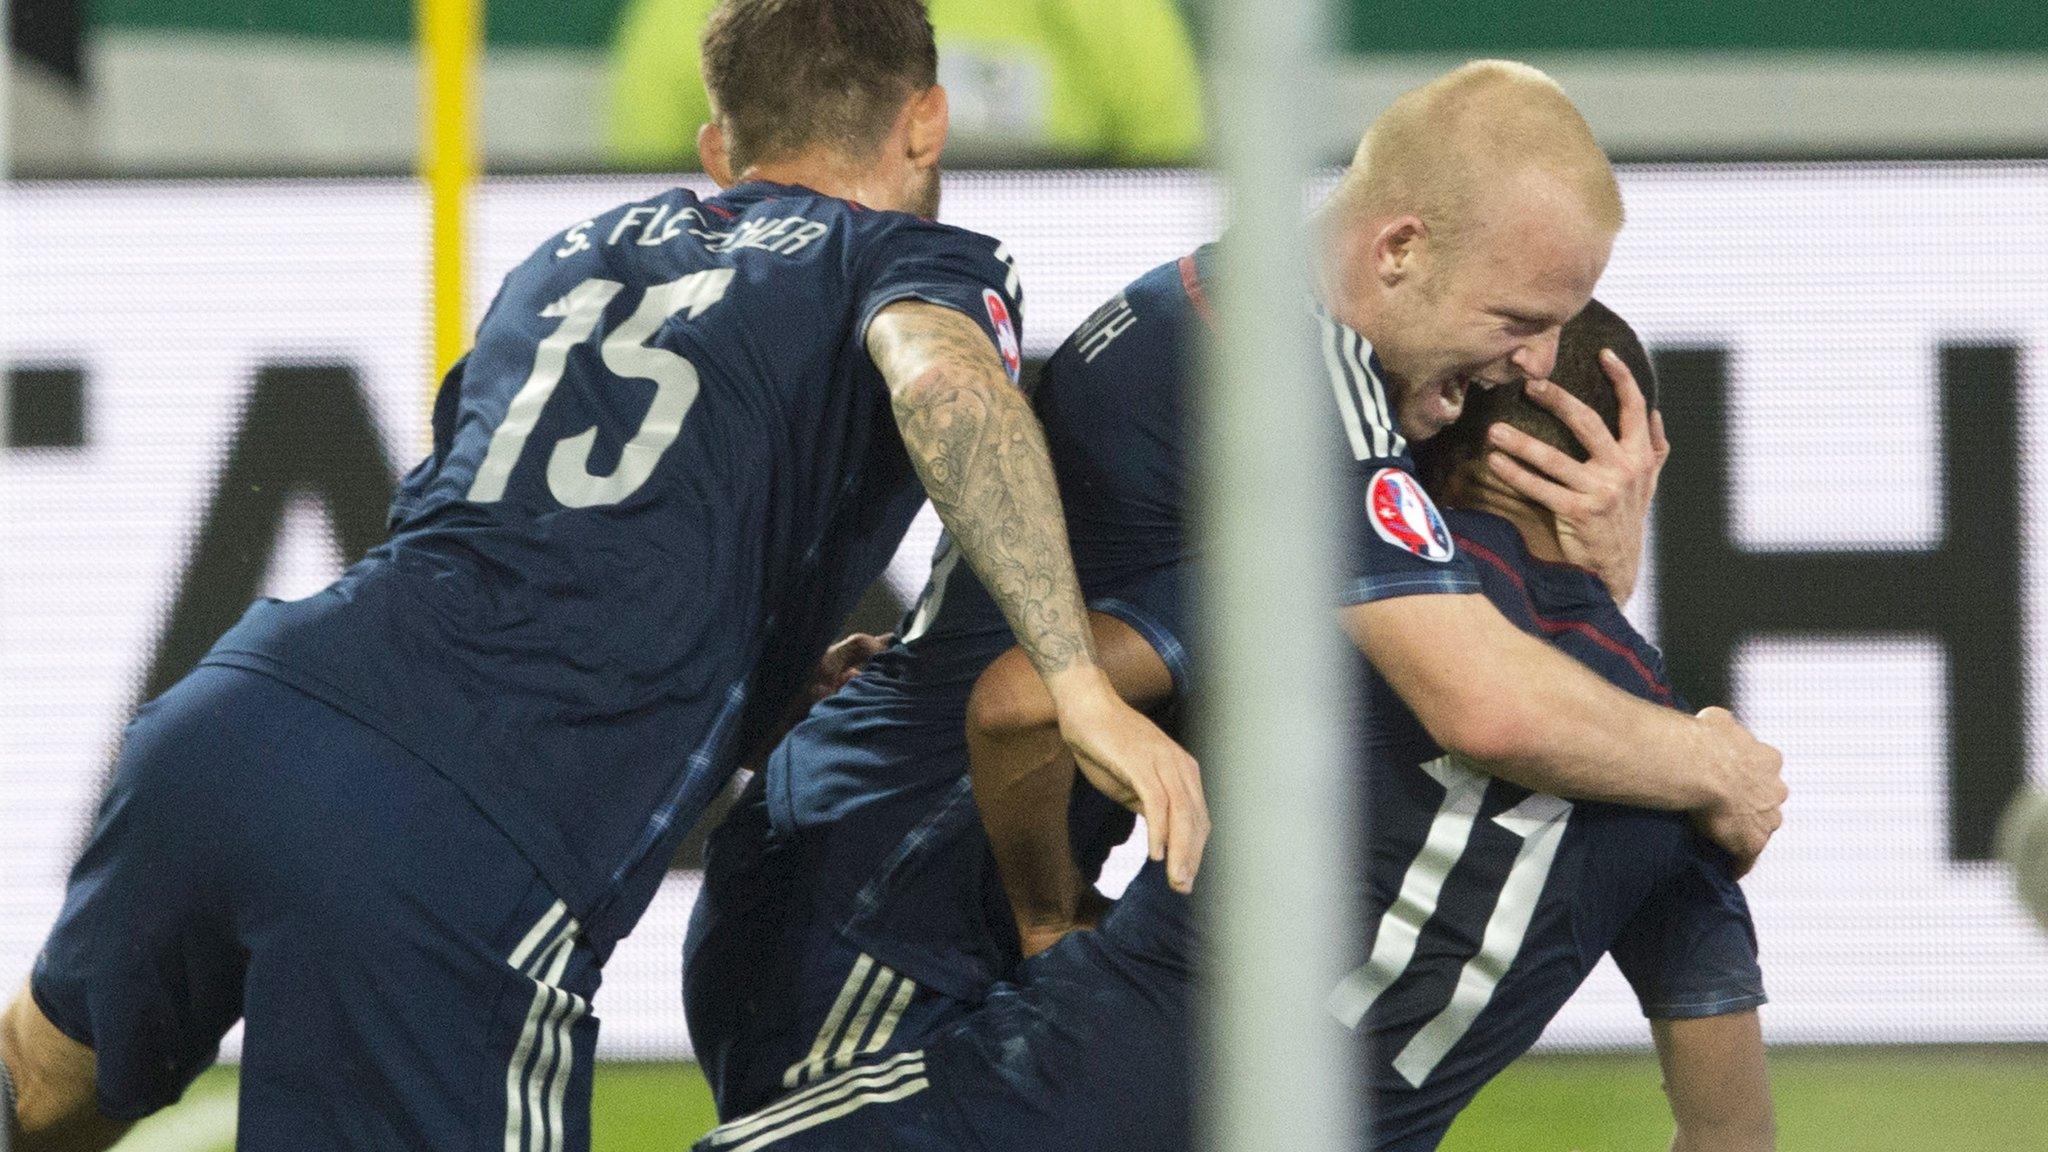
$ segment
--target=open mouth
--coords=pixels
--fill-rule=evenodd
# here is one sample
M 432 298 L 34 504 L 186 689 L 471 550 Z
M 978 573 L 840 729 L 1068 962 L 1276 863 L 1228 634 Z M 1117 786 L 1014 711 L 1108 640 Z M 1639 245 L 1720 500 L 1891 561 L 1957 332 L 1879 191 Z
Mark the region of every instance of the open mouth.
M 1458 376 L 1444 383 L 1430 397 L 1433 419 L 1443 427 L 1455 422 L 1461 413 L 1469 389 L 1474 382 L 1467 377 Z

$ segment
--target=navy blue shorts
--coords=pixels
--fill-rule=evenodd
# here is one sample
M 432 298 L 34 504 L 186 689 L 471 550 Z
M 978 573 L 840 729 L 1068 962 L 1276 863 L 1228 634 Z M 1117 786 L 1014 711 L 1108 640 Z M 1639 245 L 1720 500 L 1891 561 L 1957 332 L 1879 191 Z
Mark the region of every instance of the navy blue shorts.
M 948 980 L 948 990 L 925 985 L 903 970 L 911 965 L 886 950 L 871 951 L 849 925 L 860 920 L 831 899 L 832 886 L 818 883 L 815 839 L 773 830 L 758 777 L 707 843 L 705 882 L 685 937 L 682 996 L 693 1044 L 721 1117 L 739 1116 L 828 1078 L 860 1061 L 903 1052 L 973 1007 L 977 989 Z M 904 900 L 876 898 L 876 908 L 900 909 Z M 886 884 L 894 871 L 885 867 L 876 882 Z
M 133 1120 L 172 1103 L 215 1057 L 220 1039 L 238 1018 L 246 1019 L 238 1147 L 246 1149 L 585 1149 L 596 1020 L 589 1012 L 599 968 L 575 921 L 508 840 L 450 783 L 387 738 L 284 684 L 250 671 L 204 666 L 141 709 L 126 735 L 110 791 L 30 982 L 38 1006 L 61 1031 L 96 1051 L 99 1109 L 112 1118 Z
M 820 1152 L 864 1149 L 1094 1152 L 1178 1152 L 1191 1146 L 1190 1021 L 1193 931 L 1191 902 L 1167 886 L 1161 864 L 1148 863 L 1096 932 L 1077 932 L 1019 966 L 1016 979 L 996 986 L 982 1005 L 941 1029 L 923 1046 L 884 1057 L 864 1058 L 833 1077 L 715 1129 L 697 1145 L 698 1152 Z

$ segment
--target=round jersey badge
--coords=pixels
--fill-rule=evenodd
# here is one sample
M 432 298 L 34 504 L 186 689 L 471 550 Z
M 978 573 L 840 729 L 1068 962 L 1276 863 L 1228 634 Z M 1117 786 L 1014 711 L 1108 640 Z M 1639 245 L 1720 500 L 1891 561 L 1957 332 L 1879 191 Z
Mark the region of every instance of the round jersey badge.
M 999 352 L 1007 373 L 1014 383 L 1020 379 L 1021 367 L 1021 349 L 1009 308 L 999 294 L 992 289 L 985 289 L 983 297 L 985 306 L 996 335 Z
M 1400 469 L 1384 468 L 1375 474 L 1369 486 L 1369 514 L 1374 530 L 1383 540 L 1425 560 L 1444 563 L 1455 553 L 1452 539 L 1446 525 L 1426 493 L 1412 475 Z

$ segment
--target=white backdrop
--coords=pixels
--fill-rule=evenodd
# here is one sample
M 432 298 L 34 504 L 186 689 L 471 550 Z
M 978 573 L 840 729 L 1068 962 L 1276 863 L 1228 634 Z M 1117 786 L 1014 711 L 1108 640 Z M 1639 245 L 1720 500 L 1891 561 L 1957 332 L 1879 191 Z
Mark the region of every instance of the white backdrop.
M 403 468 L 422 450 L 426 407 L 424 201 L 409 181 L 33 185 L 13 193 L 6 239 L 13 275 L 4 287 L 11 364 L 77 363 L 88 375 L 88 434 L 84 447 L 0 452 L 0 983 L 21 977 L 60 902 L 63 878 L 143 675 L 258 363 L 345 360 L 361 373 L 390 456 Z M 1731 349 L 1733 531 L 1744 548 L 1924 548 L 1964 525 L 1941 524 L 1934 348 L 1939 340 L 1989 335 L 2022 347 L 2023 565 L 2030 772 L 2041 779 L 2048 692 L 2040 644 L 2048 550 L 2048 428 L 2048 166 L 1651 167 L 1623 174 L 1630 218 L 1600 293 L 1656 344 L 1711 342 Z M 2048 939 L 2023 918 L 1995 866 L 1950 863 L 1945 850 L 1945 660 L 1933 641 L 1901 637 L 1863 641 L 1767 640 L 1746 647 L 1734 671 L 1739 711 L 1788 754 L 1789 824 L 1749 882 L 1773 1001 L 1765 1019 L 1773 1040 L 1842 1042 L 2048 1040 Z M 948 184 L 947 218 L 1006 239 L 1026 274 L 1026 352 L 1043 356 L 1093 308 L 1135 275 L 1209 237 L 1220 216 L 1205 180 L 1171 173 L 1013 173 L 954 177 Z M 655 1057 L 687 1052 L 677 1000 L 677 952 L 694 881 L 677 876 L 615 959 L 597 1004 L 609 1056 Z M 478 195 L 477 265 L 483 287 L 550 233 L 658 185 L 640 179 L 495 181 Z M 1548 1045 L 1644 1044 L 1647 1031 L 1610 967 L 1558 1019 Z M 273 594 L 299 595 L 323 584 L 342 560 L 317 504 L 295 504 L 266 582 Z M 919 584 L 930 537 L 917 535 L 891 575 L 906 590 Z M 1655 572 L 1630 610 L 1655 624 Z

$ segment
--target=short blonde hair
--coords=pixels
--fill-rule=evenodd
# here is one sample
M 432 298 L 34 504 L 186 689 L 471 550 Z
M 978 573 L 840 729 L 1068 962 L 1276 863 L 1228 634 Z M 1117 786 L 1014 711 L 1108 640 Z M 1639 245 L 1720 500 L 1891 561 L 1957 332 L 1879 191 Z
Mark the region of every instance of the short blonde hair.
M 1580 113 L 1556 82 L 1538 69 L 1512 61 L 1478 59 L 1401 95 L 1369 128 L 1330 202 L 1332 210 L 1371 219 L 1412 213 L 1422 219 L 1439 246 L 1452 247 L 1482 220 L 1486 194 L 1533 172 L 1551 178 L 1573 192 L 1597 224 L 1614 233 L 1620 230 L 1625 212 L 1612 166 Z

